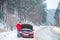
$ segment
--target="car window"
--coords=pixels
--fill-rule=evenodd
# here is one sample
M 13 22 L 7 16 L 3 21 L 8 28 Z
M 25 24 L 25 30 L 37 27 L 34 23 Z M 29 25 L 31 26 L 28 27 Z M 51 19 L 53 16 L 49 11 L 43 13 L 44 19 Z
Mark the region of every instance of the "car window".
M 32 32 L 32 30 L 30 29 L 23 29 L 20 31 L 25 31 Z

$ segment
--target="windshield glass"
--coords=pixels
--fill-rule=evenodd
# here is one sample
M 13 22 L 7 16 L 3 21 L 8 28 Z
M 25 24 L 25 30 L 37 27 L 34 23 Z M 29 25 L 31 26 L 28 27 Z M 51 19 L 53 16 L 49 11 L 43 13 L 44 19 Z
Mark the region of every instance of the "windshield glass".
M 30 29 L 23 29 L 20 31 L 24 31 L 31 32 L 33 31 Z

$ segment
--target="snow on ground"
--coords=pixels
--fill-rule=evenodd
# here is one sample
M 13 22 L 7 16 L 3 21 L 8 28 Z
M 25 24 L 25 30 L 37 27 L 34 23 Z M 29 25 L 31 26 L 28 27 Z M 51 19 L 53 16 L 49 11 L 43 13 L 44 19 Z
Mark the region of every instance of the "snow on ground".
M 16 30 L 14 31 L 7 32 L 1 33 L 0 34 L 0 40 L 18 40 L 18 39 L 16 35 Z
M 34 29 L 37 29 L 35 31 L 36 35 L 35 35 L 38 40 L 60 40 L 60 36 L 55 35 L 55 34 L 50 31 L 52 26 L 39 26 L 38 28 L 36 25 Z M 27 39 L 17 38 L 16 34 L 16 30 L 12 31 L 0 33 L 0 40 L 31 40 L 31 39 Z M 39 31 L 36 31 L 37 30 Z M 32 39 L 32 40 L 33 40 L 34 39 Z
M 36 31 L 36 34 L 39 40 L 60 40 L 60 36 L 57 35 L 52 32 L 51 31 L 51 27 L 55 27 L 53 26 L 46 26 L 46 28 L 38 32 L 38 34 Z
M 59 34 L 60 34 L 60 28 L 58 27 L 54 27 L 53 30 Z

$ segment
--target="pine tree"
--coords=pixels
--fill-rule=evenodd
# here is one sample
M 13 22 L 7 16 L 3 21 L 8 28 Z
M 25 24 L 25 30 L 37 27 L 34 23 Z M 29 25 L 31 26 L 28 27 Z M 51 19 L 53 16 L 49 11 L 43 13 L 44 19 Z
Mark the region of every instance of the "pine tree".
M 55 16 L 55 25 L 59 27 L 60 27 L 60 1 L 56 11 Z
M 4 17 L 3 6 L 5 0 L 0 0 L 0 19 L 4 20 L 3 19 Z
M 34 23 L 42 23 L 46 22 L 46 14 L 47 14 L 45 10 L 46 4 L 43 2 L 46 0 L 22 0 L 21 3 L 21 14 L 25 17 L 22 19 L 26 18 Z

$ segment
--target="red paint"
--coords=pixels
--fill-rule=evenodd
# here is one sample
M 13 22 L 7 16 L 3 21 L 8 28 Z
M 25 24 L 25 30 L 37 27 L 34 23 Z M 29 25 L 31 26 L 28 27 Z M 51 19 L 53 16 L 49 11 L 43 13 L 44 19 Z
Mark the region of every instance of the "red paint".
M 22 27 L 21 24 L 16 24 L 16 27 L 17 31 L 20 31 Z

